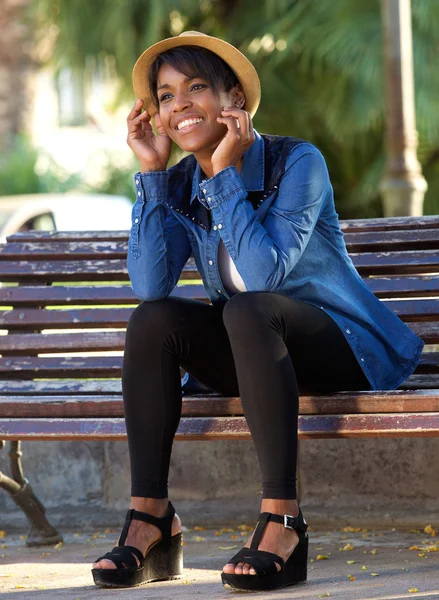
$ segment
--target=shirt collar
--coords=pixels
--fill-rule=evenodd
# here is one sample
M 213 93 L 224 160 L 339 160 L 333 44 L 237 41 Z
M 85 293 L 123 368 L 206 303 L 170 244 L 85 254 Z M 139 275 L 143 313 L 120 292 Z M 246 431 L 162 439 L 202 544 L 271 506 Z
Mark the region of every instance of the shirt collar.
M 254 129 L 255 136 L 255 140 L 251 147 L 246 152 L 243 157 L 243 162 L 241 172 L 241 177 L 247 191 L 264 191 L 264 179 L 265 153 L 263 137 Z M 199 185 L 203 179 L 200 166 L 197 162 L 193 177 L 191 196 L 191 204 L 198 195 Z

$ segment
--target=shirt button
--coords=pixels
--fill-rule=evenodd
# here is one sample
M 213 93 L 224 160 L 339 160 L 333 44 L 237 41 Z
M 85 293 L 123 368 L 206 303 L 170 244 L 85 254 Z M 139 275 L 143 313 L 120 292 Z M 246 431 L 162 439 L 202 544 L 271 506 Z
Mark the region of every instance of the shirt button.
M 206 194 L 207 190 L 205 189 L 203 189 L 203 193 Z
M 136 179 L 136 184 L 139 185 L 140 181 L 139 179 Z
M 222 294 L 222 291 L 218 289 L 217 292 L 220 294 Z
M 212 266 L 214 264 L 212 260 L 210 260 L 209 259 L 208 264 Z
M 138 196 L 141 196 L 141 192 L 139 190 L 138 192 Z
M 134 222 L 137 223 L 139 222 L 139 220 L 137 217 Z
M 346 333 L 349 334 L 350 334 L 350 330 L 348 329 L 346 329 Z
M 207 199 L 207 203 L 208 201 L 210 204 L 211 200 L 211 197 L 208 197 Z
M 218 227 L 218 229 L 222 229 L 223 225 L 222 227 L 222 224 L 219 224 Z
M 216 230 L 218 229 L 216 225 L 214 227 L 213 225 L 213 230 L 217 231 Z
M 359 359 L 363 362 L 364 362 L 364 358 L 362 357 Z

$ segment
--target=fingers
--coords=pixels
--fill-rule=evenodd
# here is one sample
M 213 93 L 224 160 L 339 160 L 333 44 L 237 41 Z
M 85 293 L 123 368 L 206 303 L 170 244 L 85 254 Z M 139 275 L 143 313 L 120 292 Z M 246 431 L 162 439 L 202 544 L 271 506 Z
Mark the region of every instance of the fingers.
M 236 133 L 239 133 L 240 137 L 248 140 L 253 139 L 254 135 L 252 122 L 250 113 L 244 110 L 233 107 L 227 107 L 222 112 L 222 117 L 217 120 L 224 123 L 228 126 L 228 129 Z

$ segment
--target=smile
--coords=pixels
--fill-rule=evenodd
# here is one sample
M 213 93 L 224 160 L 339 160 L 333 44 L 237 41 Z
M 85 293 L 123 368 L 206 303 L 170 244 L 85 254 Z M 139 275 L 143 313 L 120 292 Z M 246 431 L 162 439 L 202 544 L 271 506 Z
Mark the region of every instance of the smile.
M 194 119 L 188 119 L 181 122 L 177 125 L 177 130 L 180 131 L 189 127 L 197 124 L 199 123 L 204 119 L 198 118 Z

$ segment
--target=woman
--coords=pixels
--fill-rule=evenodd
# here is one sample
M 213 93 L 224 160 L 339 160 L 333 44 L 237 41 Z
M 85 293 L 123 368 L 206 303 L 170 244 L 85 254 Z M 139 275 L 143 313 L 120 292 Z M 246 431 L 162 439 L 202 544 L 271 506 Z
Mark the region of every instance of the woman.
M 414 371 L 424 344 L 363 284 L 346 251 L 324 158 L 312 144 L 289 137 L 259 136 L 251 124 L 260 100 L 260 83 L 254 67 L 236 48 L 218 39 L 190 31 L 153 45 L 138 60 L 132 73 L 137 100 L 128 118 L 128 143 L 141 164 L 135 179 L 136 193 L 128 254 L 128 268 L 134 293 L 142 302 L 134 311 L 128 325 L 123 368 L 123 392 L 132 474 L 131 506 L 117 547 L 94 563 L 93 576 L 98 585 L 131 586 L 157 579 L 169 579 L 181 574 L 180 521 L 168 499 L 167 482 L 171 448 L 181 411 L 180 366 L 207 386 L 226 396 L 240 395 L 261 468 L 263 493 L 259 523 L 244 548 L 223 567 L 222 582 L 231 588 L 250 590 L 273 589 L 306 580 L 307 527 L 296 500 L 296 475 L 298 391 L 394 389 Z M 189 256 L 193 253 L 211 304 L 169 297 Z M 172 141 L 191 155 L 167 170 Z M 154 135 L 150 119 L 154 118 L 158 133 Z

